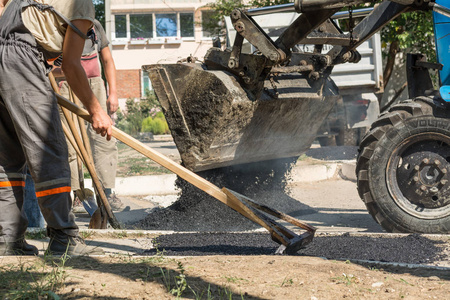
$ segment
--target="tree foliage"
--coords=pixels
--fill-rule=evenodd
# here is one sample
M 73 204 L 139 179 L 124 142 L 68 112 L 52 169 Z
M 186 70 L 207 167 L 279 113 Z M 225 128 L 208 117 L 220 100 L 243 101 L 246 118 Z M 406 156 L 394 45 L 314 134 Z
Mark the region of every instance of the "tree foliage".
M 381 29 L 381 36 L 383 53 L 386 59 L 383 76 L 384 80 L 384 86 L 387 85 L 391 77 L 394 67 L 397 55 L 399 52 L 408 51 L 425 54 L 430 62 L 436 62 L 436 57 L 434 41 L 433 22 L 431 11 L 415 11 L 402 14 Z M 406 87 L 405 83 L 402 88 Z
M 150 116 L 154 112 L 158 109 L 159 104 L 154 93 L 148 93 L 146 98 L 138 100 L 132 99 L 131 98 L 126 101 L 126 112 L 118 111 L 117 114 L 117 127 L 127 133 L 131 135 L 135 136 L 141 131 L 142 125 L 143 120 Z
M 384 70 L 384 79 L 385 87 L 388 82 L 394 66 L 396 57 L 399 52 L 406 50 L 425 54 L 430 62 L 436 62 L 436 57 L 434 43 L 433 21 L 431 11 L 415 11 L 402 14 L 394 20 L 387 24 L 381 31 L 382 46 L 383 54 L 386 59 L 386 64 Z M 238 8 L 261 7 L 289 3 L 289 0 L 252 0 L 248 6 L 245 6 L 241 0 L 218 0 L 217 2 L 208 4 L 209 7 L 215 11 L 211 18 L 215 21 L 208 25 L 214 27 L 214 30 L 210 29 L 209 32 L 219 32 L 221 28 L 217 29 L 220 25 L 224 28 L 224 22 L 220 23 L 225 15 L 229 15 L 234 8 Z M 364 4 L 353 8 L 355 9 L 368 6 Z M 348 8 L 342 9 L 347 10 Z
M 277 5 L 290 3 L 292 1 L 286 0 L 253 0 L 250 2 L 250 6 L 253 7 L 261 7 Z
M 388 45 L 394 42 L 398 42 L 400 50 L 410 49 L 427 55 L 429 61 L 436 62 L 436 57 L 434 43 L 433 20 L 431 11 L 413 11 L 415 12 L 404 13 L 392 21 L 381 30 L 381 37 L 384 49 L 388 49 Z
M 202 26 L 210 32 L 215 35 L 220 35 L 225 27 L 224 16 L 230 16 L 230 15 L 234 9 L 239 8 L 243 9 L 244 8 L 261 7 L 275 5 L 290 3 L 290 0 L 253 0 L 248 3 L 250 4 L 244 4 L 244 1 L 240 0 L 216 0 L 218 1 L 211 3 L 206 4 L 211 10 L 213 12 L 207 20 L 202 20 Z
M 105 1 L 103 0 L 93 0 L 93 2 L 95 10 L 95 14 L 96 18 L 101 24 L 105 29 Z
M 224 16 L 229 16 L 235 8 L 244 8 L 245 6 L 242 0 L 218 0 L 212 3 L 208 3 L 206 6 L 210 8 L 210 14 L 207 14 L 208 17 L 202 20 L 202 26 L 205 30 L 209 32 L 214 36 L 219 36 L 225 34 L 222 32 L 225 27 Z

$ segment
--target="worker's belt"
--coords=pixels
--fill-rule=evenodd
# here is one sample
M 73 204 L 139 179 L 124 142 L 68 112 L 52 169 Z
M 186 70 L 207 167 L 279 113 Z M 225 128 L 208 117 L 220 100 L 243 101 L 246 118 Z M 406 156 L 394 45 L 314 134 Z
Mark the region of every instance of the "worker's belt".
M 88 78 L 99 77 L 101 77 L 101 73 L 97 53 L 95 53 L 87 56 L 83 56 L 81 59 L 81 64 L 83 67 L 85 71 Z

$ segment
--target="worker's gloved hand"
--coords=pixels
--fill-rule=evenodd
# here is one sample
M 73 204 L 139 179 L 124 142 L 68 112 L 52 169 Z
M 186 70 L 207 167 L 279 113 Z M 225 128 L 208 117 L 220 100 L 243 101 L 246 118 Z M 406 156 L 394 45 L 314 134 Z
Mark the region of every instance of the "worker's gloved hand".
M 92 127 L 96 133 L 101 134 L 101 136 L 105 137 L 105 135 L 108 142 L 111 138 L 112 134 L 112 121 L 111 119 L 105 111 L 100 108 L 100 110 L 96 110 L 95 112 L 91 113 L 92 121 Z

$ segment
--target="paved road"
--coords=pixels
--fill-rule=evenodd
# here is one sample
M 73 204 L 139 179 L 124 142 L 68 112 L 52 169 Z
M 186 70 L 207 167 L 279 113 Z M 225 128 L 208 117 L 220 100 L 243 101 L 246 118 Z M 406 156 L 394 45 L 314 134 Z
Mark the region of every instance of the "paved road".
M 356 189 L 356 183 L 346 180 L 339 179 L 335 180 L 328 180 L 310 183 L 297 183 L 292 186 L 291 196 L 302 203 L 312 207 L 311 213 L 304 214 L 301 211 L 289 213 L 293 216 L 317 227 L 319 232 L 382 232 L 381 228 L 368 213 L 363 202 L 360 199 Z

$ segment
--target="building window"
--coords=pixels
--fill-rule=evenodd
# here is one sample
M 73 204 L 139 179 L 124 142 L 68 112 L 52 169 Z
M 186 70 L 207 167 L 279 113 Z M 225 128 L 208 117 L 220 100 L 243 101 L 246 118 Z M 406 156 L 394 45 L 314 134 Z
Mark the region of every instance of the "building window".
M 159 37 L 176 37 L 177 35 L 177 15 L 175 14 L 155 14 L 156 26 L 156 36 Z
M 127 36 L 126 19 L 126 15 L 115 15 L 115 37 L 118 38 L 126 38 Z
M 153 18 L 152 14 L 136 14 L 134 15 L 130 15 L 130 35 L 132 39 L 137 39 L 152 38 L 153 36 Z
M 184 39 L 193 40 L 195 36 L 195 30 L 194 13 L 179 12 L 181 13 L 147 13 L 139 14 L 115 15 L 115 36 L 113 36 L 113 40 L 127 38 L 135 41 L 140 39 L 147 40 L 147 39 L 159 41 L 163 40 Z M 118 40 L 121 42 L 124 40 Z
M 191 13 L 180 13 L 180 29 L 181 37 L 194 37 L 194 15 Z

